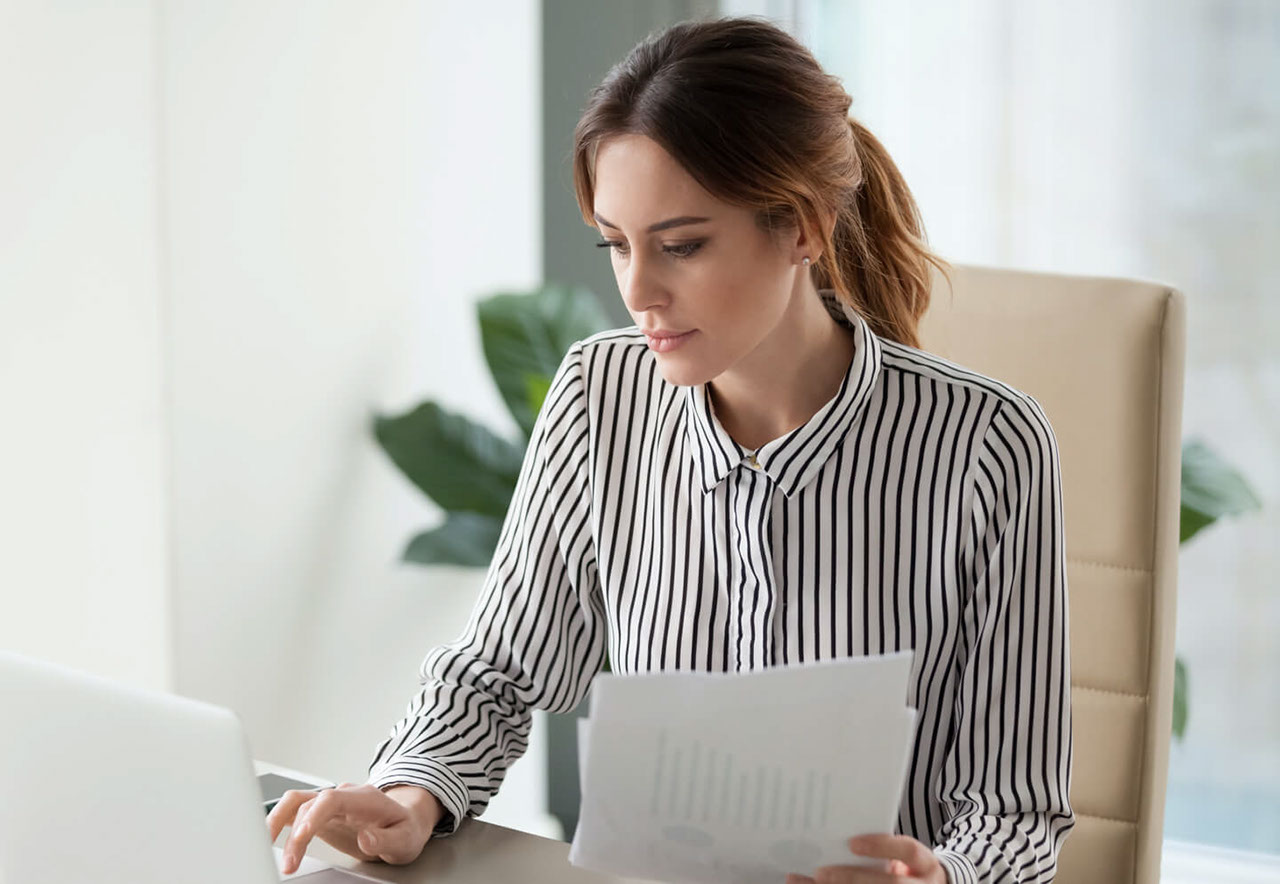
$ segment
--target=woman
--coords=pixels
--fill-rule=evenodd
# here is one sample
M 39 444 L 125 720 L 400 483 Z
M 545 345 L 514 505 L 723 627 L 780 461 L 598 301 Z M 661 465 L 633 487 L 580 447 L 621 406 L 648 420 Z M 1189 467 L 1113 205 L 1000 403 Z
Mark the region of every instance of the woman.
M 562 712 L 575 708 L 607 656 L 617 674 L 670 669 L 729 671 L 914 648 L 908 704 L 918 709 L 918 727 L 895 834 L 851 832 L 851 852 L 886 859 L 889 876 L 926 881 L 1049 881 L 1074 818 L 1068 802 L 1071 744 L 1062 510 L 1057 447 L 1049 423 L 1031 396 L 917 349 L 916 326 L 941 263 L 924 246 L 914 199 L 878 140 L 848 116 L 850 98 L 797 41 L 762 20 L 727 19 L 677 25 L 638 45 L 596 88 L 575 132 L 575 187 L 585 222 L 599 230 L 635 328 L 603 333 L 571 347 L 546 398 L 481 596 L 462 638 L 430 652 L 422 666 L 423 688 L 377 753 L 367 784 L 286 796 L 268 822 L 273 837 L 299 814 L 285 852 L 289 871 L 315 835 L 358 857 L 402 863 L 485 808 L 510 764 L 524 752 L 533 707 Z M 881 881 L 886 872 L 844 865 L 820 870 L 820 881 Z

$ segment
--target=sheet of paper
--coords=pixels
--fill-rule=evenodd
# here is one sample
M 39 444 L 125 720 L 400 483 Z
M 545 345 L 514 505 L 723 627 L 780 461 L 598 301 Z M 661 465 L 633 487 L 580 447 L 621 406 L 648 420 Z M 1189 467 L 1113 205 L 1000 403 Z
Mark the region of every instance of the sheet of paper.
M 906 652 L 733 674 L 675 673 L 600 677 L 593 687 L 592 718 L 580 722 L 579 758 L 583 793 L 580 821 L 569 856 L 573 864 L 621 875 L 687 884 L 779 884 L 788 872 L 810 874 L 821 865 L 858 863 L 845 844 L 852 834 L 893 831 L 914 728 L 915 712 L 904 707 L 912 654 Z

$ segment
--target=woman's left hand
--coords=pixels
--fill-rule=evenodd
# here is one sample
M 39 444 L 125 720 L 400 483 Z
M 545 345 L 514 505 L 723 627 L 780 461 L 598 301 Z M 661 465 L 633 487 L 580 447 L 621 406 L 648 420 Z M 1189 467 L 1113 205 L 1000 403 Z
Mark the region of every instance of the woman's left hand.
M 830 866 L 819 868 L 813 877 L 789 874 L 785 884 L 892 884 L 911 884 L 916 881 L 925 884 L 947 884 L 946 872 L 931 849 L 908 835 L 879 835 L 864 835 L 852 838 L 848 842 L 851 851 L 859 856 L 887 860 L 888 870 L 856 866 Z

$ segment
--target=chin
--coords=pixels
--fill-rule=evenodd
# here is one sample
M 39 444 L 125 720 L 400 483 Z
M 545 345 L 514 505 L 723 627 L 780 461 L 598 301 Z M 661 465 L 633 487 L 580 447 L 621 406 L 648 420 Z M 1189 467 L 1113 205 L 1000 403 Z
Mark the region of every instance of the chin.
M 683 387 L 694 386 L 711 381 L 718 373 L 710 370 L 704 365 L 695 360 L 686 360 L 675 354 L 666 355 L 662 354 L 655 354 L 658 369 L 664 380 L 670 384 Z

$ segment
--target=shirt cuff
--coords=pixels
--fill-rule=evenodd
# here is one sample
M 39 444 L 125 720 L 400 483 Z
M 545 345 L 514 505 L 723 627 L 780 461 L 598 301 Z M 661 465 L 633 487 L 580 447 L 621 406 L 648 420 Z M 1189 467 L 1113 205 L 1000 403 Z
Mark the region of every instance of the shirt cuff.
M 946 848 L 934 848 L 935 855 L 944 869 L 949 884 L 977 884 L 978 880 L 977 872 L 970 858 L 954 850 Z
M 393 758 L 370 772 L 368 783 L 383 791 L 395 785 L 410 785 L 426 789 L 439 800 L 444 808 L 445 813 L 432 832 L 433 837 L 445 837 L 454 833 L 464 818 L 469 804 L 469 793 L 462 779 L 445 765 L 433 759 L 420 757 L 416 758 Z

